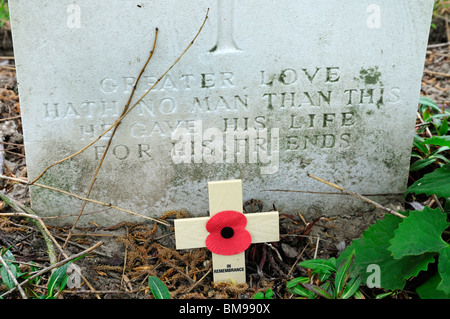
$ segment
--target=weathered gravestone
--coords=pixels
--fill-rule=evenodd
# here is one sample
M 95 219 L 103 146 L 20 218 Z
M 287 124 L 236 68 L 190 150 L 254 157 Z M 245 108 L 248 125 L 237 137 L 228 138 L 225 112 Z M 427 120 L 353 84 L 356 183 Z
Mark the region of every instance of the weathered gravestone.
M 171 1 L 9 0 L 11 14 L 29 179 L 35 179 L 46 166 L 79 150 L 99 135 L 119 117 L 152 47 L 156 26 L 159 30 L 156 51 L 137 87 L 134 102 L 153 85 L 193 39 L 210 7 L 209 17 L 202 32 L 181 60 L 123 121 L 119 127 L 90 197 L 150 216 L 157 216 L 169 209 L 186 209 L 196 215 L 206 215 L 208 208 L 207 182 L 213 180 L 243 179 L 243 199 L 257 198 L 283 212 L 298 211 L 305 215 L 315 214 L 334 215 L 368 209 L 364 203 L 346 196 L 265 191 L 269 189 L 305 190 L 315 192 L 330 192 L 329 187 L 307 177 L 309 172 L 350 190 L 364 194 L 399 194 L 405 190 L 422 73 L 433 4 L 432 0 L 394 1 L 390 0 L 242 1 Z M 95 170 L 108 142 L 108 134 L 84 153 L 49 170 L 39 182 L 82 195 L 86 194 Z M 77 215 L 82 203 L 65 195 L 32 187 L 32 206 L 43 215 Z M 81 222 L 95 221 L 107 225 L 136 217 L 89 204 Z M 385 203 L 396 197 L 385 195 L 373 199 Z M 73 222 L 73 217 L 61 221 Z

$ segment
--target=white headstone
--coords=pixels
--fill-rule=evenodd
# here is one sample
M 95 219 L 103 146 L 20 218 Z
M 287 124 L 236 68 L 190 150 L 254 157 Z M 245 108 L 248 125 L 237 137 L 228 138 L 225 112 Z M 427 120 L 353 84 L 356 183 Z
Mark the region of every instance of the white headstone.
M 119 117 L 152 47 L 156 27 L 159 31 L 156 50 L 137 88 L 134 101 L 144 94 L 176 59 L 192 40 L 210 7 L 206 25 L 193 45 L 180 61 L 124 120 L 119 127 L 90 197 L 150 216 L 157 216 L 170 209 L 186 209 L 194 214 L 206 215 L 208 209 L 207 182 L 211 180 L 243 179 L 243 199 L 257 198 L 283 212 L 298 211 L 305 215 L 314 214 L 334 215 L 366 208 L 364 203 L 345 196 L 264 191 L 268 189 L 301 190 L 330 193 L 329 187 L 307 177 L 307 173 L 312 173 L 350 190 L 364 194 L 401 194 L 406 186 L 416 113 L 433 4 L 433 0 L 394 1 L 390 0 L 243 1 L 169 0 L 162 1 L 98 0 L 9 0 L 29 179 L 35 179 L 46 166 L 79 150 L 100 134 Z M 83 196 L 87 193 L 92 177 L 108 141 L 109 133 L 84 153 L 49 170 L 39 182 L 57 187 Z M 65 195 L 32 187 L 32 206 L 43 215 L 77 214 L 82 203 Z M 89 204 L 81 222 L 94 220 L 105 225 L 135 217 Z M 378 201 L 387 201 L 393 197 L 375 197 Z M 72 223 L 74 217 L 62 220 Z

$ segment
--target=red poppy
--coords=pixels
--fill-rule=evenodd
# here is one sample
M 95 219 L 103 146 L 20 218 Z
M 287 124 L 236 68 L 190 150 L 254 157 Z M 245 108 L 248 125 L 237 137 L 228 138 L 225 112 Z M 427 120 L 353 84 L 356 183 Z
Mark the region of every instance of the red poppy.
M 245 228 L 247 224 L 247 219 L 243 214 L 235 211 L 223 211 L 212 216 L 207 223 L 206 228 L 210 234 L 206 239 L 206 246 L 213 253 L 221 255 L 233 255 L 238 254 L 246 250 L 251 245 L 251 235 Z

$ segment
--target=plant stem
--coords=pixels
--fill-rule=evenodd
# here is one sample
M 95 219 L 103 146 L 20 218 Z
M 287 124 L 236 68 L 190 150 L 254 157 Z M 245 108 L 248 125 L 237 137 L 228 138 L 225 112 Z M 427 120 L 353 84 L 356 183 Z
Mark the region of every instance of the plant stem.
M 107 154 L 110 147 L 113 139 L 118 128 L 121 123 L 122 122 L 118 122 L 114 129 L 110 138 L 108 141 L 106 148 L 104 152 L 92 179 L 87 193 L 85 197 L 89 198 L 96 180 Z M 126 105 L 125 106 L 121 116 L 123 116 L 127 111 L 129 107 L 141 77 L 144 72 L 154 53 L 156 45 L 158 32 L 158 28 L 156 28 L 155 33 L 155 37 L 152 49 L 148 58 L 143 68 L 142 68 L 130 95 Z M 83 213 L 88 201 L 84 201 L 82 206 L 76 219 L 73 224 L 71 229 L 70 229 L 66 240 L 63 246 L 63 250 L 69 241 L 76 226 Z
M 47 189 L 67 195 L 75 198 L 93 203 L 104 206 L 114 209 L 143 218 L 149 220 L 162 224 L 166 226 L 171 226 L 170 224 L 164 221 L 146 216 L 141 214 L 139 214 L 127 209 L 121 208 L 117 206 L 99 201 L 92 199 L 87 198 L 65 191 L 54 187 L 38 183 L 34 183 L 33 186 L 35 186 Z M 30 185 L 28 182 L 21 179 L 8 177 L 0 174 L 0 179 L 4 179 L 12 181 L 19 182 L 26 185 Z

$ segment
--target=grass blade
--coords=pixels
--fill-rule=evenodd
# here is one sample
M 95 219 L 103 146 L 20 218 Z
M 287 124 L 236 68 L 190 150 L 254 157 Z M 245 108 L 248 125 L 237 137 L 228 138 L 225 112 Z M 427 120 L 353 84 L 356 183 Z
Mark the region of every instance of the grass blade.
M 148 283 L 153 295 L 154 295 L 155 299 L 171 299 L 171 297 L 170 293 L 168 289 L 162 281 L 158 278 L 154 276 L 150 276 L 148 280 Z

